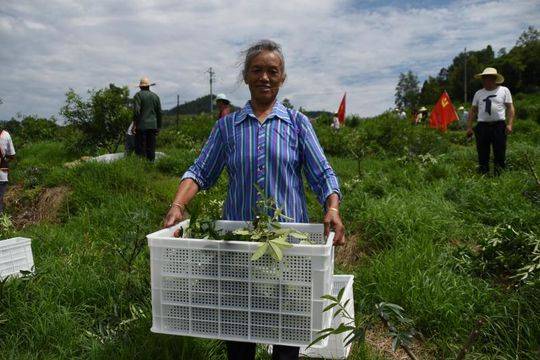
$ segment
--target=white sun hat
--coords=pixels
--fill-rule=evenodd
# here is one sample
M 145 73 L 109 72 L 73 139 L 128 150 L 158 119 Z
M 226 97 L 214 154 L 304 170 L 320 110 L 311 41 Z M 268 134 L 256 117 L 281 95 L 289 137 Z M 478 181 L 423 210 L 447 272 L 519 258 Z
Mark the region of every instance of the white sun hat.
M 503 83 L 504 81 L 504 77 L 500 74 L 498 73 L 496 69 L 491 67 L 488 67 L 484 69 L 482 73 L 477 74 L 474 76 L 476 79 L 480 79 L 484 76 L 490 75 L 495 76 L 496 76 L 496 83 L 499 84 Z
M 466 109 L 462 106 L 461 105 L 458 109 L 459 111 L 464 110 Z
M 218 101 L 223 101 L 229 103 L 230 103 L 230 101 L 226 96 L 224 93 L 219 93 L 216 97 L 215 101 L 217 102 Z
M 426 111 L 427 111 L 427 108 L 423 106 L 419 109 L 419 112 Z

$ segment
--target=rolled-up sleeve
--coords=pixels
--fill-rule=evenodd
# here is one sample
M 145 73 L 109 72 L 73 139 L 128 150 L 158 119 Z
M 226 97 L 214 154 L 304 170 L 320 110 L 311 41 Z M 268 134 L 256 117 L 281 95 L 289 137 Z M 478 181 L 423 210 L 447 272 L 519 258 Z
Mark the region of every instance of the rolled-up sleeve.
M 218 179 L 225 165 L 225 149 L 223 140 L 221 135 L 221 131 L 218 123 L 216 123 L 200 155 L 195 162 L 185 173 L 182 177 L 182 180 L 190 178 L 196 182 L 201 190 L 210 188 Z
M 331 194 L 335 193 L 341 198 L 342 197 L 337 176 L 327 160 L 325 155 L 316 135 L 313 127 L 308 118 L 299 113 L 298 123 L 302 126 L 300 133 L 300 142 L 301 158 L 304 172 L 310 187 L 317 195 L 319 202 L 324 205 L 326 200 Z

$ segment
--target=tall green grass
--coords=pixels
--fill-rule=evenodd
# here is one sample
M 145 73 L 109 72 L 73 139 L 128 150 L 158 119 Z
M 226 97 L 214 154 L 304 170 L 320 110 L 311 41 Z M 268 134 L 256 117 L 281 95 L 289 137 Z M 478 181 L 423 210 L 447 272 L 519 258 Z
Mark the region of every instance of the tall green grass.
M 321 125 L 316 126 L 318 134 L 340 179 L 344 194 L 342 215 L 350 237 L 358 240 L 359 249 L 369 254 L 354 265 L 356 310 L 359 318 L 372 318 L 375 304 L 384 301 L 402 305 L 426 338 L 424 346 L 437 358 L 454 358 L 479 317 L 486 318 L 487 322 L 470 356 L 479 359 L 537 358 L 540 337 L 540 316 L 536 308 L 540 290 L 537 284 L 509 288 L 495 278 L 480 276 L 464 267 L 456 251 L 459 246 L 474 248 L 494 227 L 507 224 L 524 231 L 539 233 L 540 213 L 537 202 L 529 194 L 536 189 L 524 155 L 537 160 L 540 151 L 534 141 L 540 132 L 540 125 L 532 119 L 516 123 L 516 133 L 509 138 L 508 171 L 498 178 L 477 176 L 474 144 L 463 141 L 464 134 L 457 132 L 443 134 L 424 128 L 415 128 L 386 116 L 362 122 L 356 128 L 333 133 Z M 19 161 L 13 169 L 12 179 L 24 185 L 23 191 L 61 185 L 69 187 L 70 193 L 62 207 L 59 224 L 37 224 L 18 231 L 17 235 L 32 237 L 37 275 L 10 281 L 0 286 L 0 358 L 13 359 L 155 359 L 226 359 L 222 342 L 152 334 L 148 251 L 143 236 L 159 227 L 182 174 L 195 158 L 213 124 L 213 119 L 198 117 L 182 122 L 179 128 L 164 129 L 158 140 L 161 149 L 169 155 L 153 165 L 133 157 L 111 164 L 87 163 L 73 169 L 63 168 L 62 163 L 75 159 L 59 141 L 30 144 L 19 150 Z M 201 193 L 194 204 L 207 213 L 219 214 L 218 203 L 224 199 L 227 182 L 225 173 L 213 189 Z M 351 359 L 380 359 L 375 348 L 363 344 L 356 347 Z M 312 193 L 308 195 L 308 207 L 312 221 L 322 221 L 322 212 Z M 268 359 L 261 347 L 258 358 Z

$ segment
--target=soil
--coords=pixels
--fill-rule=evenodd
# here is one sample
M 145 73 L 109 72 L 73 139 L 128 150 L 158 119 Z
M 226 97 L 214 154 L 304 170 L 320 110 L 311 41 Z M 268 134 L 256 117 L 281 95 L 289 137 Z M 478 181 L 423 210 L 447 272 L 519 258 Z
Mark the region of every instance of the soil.
M 21 184 L 9 186 L 4 198 L 5 205 L 12 217 L 12 221 L 17 230 L 30 225 L 45 222 L 55 223 L 59 222 L 59 216 L 62 205 L 70 192 L 69 186 L 59 186 L 50 188 L 36 189 L 36 193 L 29 197 L 25 195 L 25 190 Z

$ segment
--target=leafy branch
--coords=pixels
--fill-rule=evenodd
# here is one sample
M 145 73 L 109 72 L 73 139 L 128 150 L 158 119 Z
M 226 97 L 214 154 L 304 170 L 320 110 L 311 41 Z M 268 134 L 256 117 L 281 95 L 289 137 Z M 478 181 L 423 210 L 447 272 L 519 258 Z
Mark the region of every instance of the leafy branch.
M 239 229 L 233 232 L 234 234 L 246 237 L 250 240 L 262 243 L 252 256 L 251 261 L 257 260 L 267 253 L 277 261 L 281 261 L 283 257 L 283 251 L 293 246 L 288 240 L 289 236 L 304 241 L 308 240 L 308 234 L 289 228 L 283 228 L 280 223 L 280 219 L 293 220 L 285 215 L 282 209 L 278 207 L 274 199 L 266 196 L 261 189 L 257 187 L 259 198 L 257 202 L 255 211 L 256 215 L 253 224 L 253 229 L 247 228 Z
M 348 299 L 342 304 L 345 288 L 344 286 L 338 293 L 336 297 L 329 295 L 324 295 L 320 298 L 330 301 L 330 304 L 323 309 L 323 313 L 334 309 L 333 319 L 341 314 L 342 321 L 336 328 L 332 327 L 324 329 L 318 332 L 319 336 L 308 345 L 309 348 L 332 335 L 338 335 L 350 331 L 350 332 L 343 340 L 345 347 L 357 340 L 364 340 L 365 336 L 365 327 L 362 325 L 356 325 L 354 315 L 349 313 L 347 306 L 352 299 Z
M 420 334 L 414 329 L 412 320 L 403 316 L 404 309 L 398 305 L 390 303 L 382 302 L 376 305 L 376 308 L 378 315 L 389 331 L 389 334 L 392 338 L 392 349 L 395 353 L 399 347 L 402 347 L 410 359 L 416 360 L 417 358 L 410 349 L 411 341 L 415 336 L 420 336 Z
M 186 237 L 203 239 L 224 240 L 243 240 L 248 241 L 261 242 L 261 244 L 252 256 L 251 260 L 254 261 L 267 254 L 277 261 L 282 261 L 284 251 L 294 245 L 287 240 L 291 237 L 300 240 L 301 244 L 309 243 L 308 234 L 289 228 L 283 228 L 279 220 L 292 221 L 293 219 L 285 215 L 282 208 L 278 207 L 274 199 L 267 196 L 259 187 L 255 185 L 259 196 L 254 210 L 255 216 L 250 226 L 227 233 L 220 231 L 215 228 L 215 220 L 210 218 L 201 216 L 201 212 L 199 208 L 195 207 L 190 210 L 190 225 L 185 231 L 181 228 L 177 229 L 173 236 L 178 237 Z

